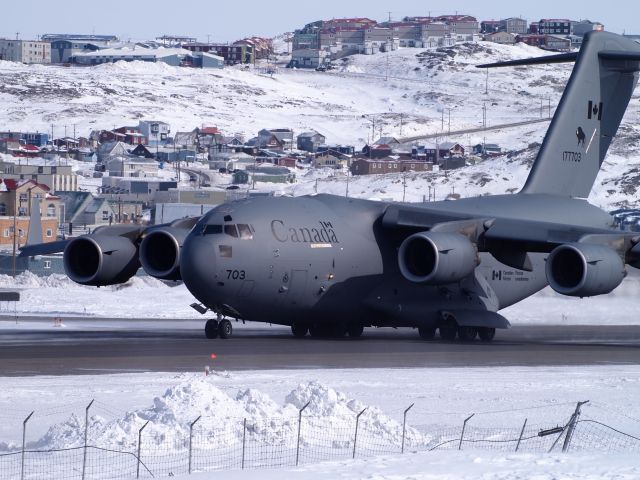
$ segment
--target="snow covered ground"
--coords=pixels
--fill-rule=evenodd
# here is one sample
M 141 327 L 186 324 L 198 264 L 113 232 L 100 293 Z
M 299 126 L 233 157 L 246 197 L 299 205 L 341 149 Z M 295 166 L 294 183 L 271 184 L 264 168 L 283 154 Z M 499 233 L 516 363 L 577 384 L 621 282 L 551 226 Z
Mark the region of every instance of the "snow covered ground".
M 544 51 L 524 45 L 506 46 L 480 42 L 440 50 L 404 49 L 376 56 L 356 55 L 340 61 L 337 71 L 323 72 L 282 69 L 275 76 L 264 75 L 261 69 L 234 67 L 215 72 L 135 62 L 84 68 L 14 64 L 0 61 L 0 102 L 7 107 L 0 112 L 0 125 L 4 129 L 49 131 L 52 123 L 56 137 L 62 135 L 64 126 L 78 125 L 77 134 L 87 136 L 90 130 L 137 123 L 142 118 L 169 121 L 173 132 L 188 130 L 204 125 L 216 125 L 226 134 L 241 133 L 248 139 L 263 128 L 290 127 L 297 133 L 314 129 L 327 136 L 327 142 L 361 146 L 382 136 L 407 137 L 441 132 L 440 141 L 453 140 L 468 148 L 485 140 L 521 154 L 489 160 L 448 174 L 433 173 L 380 175 L 350 179 L 349 193 L 355 197 L 419 201 L 434 187 L 438 201 L 455 192 L 465 196 L 509 193 L 521 188 L 545 131 L 547 123 L 448 138 L 450 116 L 452 131 L 482 126 L 483 104 L 487 106 L 487 124 L 493 125 L 548 116 L 559 100 L 572 65 L 554 65 L 492 70 L 487 81 L 484 70 L 474 68 L 484 62 L 545 55 Z M 640 110 L 636 93 L 589 200 L 607 209 L 638 206 L 637 194 L 640 135 Z M 299 173 L 299 180 L 294 186 L 257 185 L 260 190 L 276 189 L 287 194 L 299 195 L 316 192 L 323 193 L 345 194 L 346 176 L 311 171 Z
M 288 473 L 328 479 L 343 470 L 346 478 L 444 478 L 509 478 L 636 478 L 640 471 L 637 461 L 640 440 L 626 438 L 607 427 L 594 428 L 591 421 L 597 421 L 631 435 L 640 435 L 640 366 L 596 367 L 401 369 L 215 372 L 211 374 L 130 374 L 101 376 L 99 382 L 88 382 L 85 376 L 0 378 L 0 454 L 19 449 L 22 421 L 30 411 L 36 411 L 28 426 L 28 447 L 32 450 L 61 449 L 82 446 L 84 437 L 84 407 L 95 398 L 90 415 L 89 444 L 126 451 L 136 451 L 138 430 L 145 424 L 146 462 L 155 475 L 186 472 L 185 445 L 190 423 L 202 415 L 193 436 L 195 470 L 220 469 L 240 470 L 243 419 L 248 426 L 246 465 L 258 471 L 217 473 L 224 478 L 280 478 Z M 544 454 L 557 436 L 537 438 L 538 430 L 566 424 L 578 400 L 591 400 L 584 408 L 573 442 L 573 452 L 567 455 Z M 301 432 L 302 467 L 293 468 L 299 409 L 308 402 Z M 359 457 L 372 459 L 351 461 L 356 414 L 367 407 L 360 421 Z M 406 434 L 406 456 L 390 455 L 401 448 L 403 410 L 410 405 Z M 463 419 L 476 413 L 467 425 L 462 452 L 450 452 L 457 448 Z M 528 421 L 525 439 L 518 454 L 512 453 L 525 417 Z M 260 469 L 261 464 L 281 467 L 270 474 Z M 321 460 L 340 460 L 317 466 Z

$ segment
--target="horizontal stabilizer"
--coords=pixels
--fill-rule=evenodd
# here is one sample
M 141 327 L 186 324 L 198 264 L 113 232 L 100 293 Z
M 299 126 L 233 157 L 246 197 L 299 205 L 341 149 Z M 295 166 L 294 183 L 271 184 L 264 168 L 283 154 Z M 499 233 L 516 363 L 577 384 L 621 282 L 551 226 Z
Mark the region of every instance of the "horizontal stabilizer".
M 600 58 L 610 60 L 635 61 L 640 61 L 640 53 L 635 52 L 617 51 L 602 51 L 598 54 Z
M 525 59 L 521 59 L 487 64 L 477 65 L 476 68 L 490 68 L 516 66 L 537 65 L 545 64 L 566 63 L 575 62 L 578 56 L 578 52 L 572 52 L 568 53 L 564 53 L 555 55 Z

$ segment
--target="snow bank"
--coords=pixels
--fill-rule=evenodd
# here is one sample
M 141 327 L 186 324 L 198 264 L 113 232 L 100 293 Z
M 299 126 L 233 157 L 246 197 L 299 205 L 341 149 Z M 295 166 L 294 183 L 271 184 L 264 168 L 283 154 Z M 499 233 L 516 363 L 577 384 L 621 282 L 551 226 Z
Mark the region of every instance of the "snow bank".
M 355 426 L 356 414 L 366 408 L 359 425 L 362 432 L 382 444 L 399 444 L 402 434 L 402 425 L 386 415 L 379 409 L 365 404 L 318 382 L 302 383 L 288 394 L 283 405 L 278 405 L 268 394 L 253 388 L 238 391 L 233 397 L 215 385 L 215 375 L 208 377 L 192 377 L 169 388 L 161 396 L 155 397 L 149 407 L 128 411 L 118 418 L 107 419 L 100 415 L 91 415 L 89 422 L 89 444 L 129 449 L 135 448 L 139 429 L 149 421 L 144 431 L 145 443 L 177 450 L 183 449 L 188 438 L 191 422 L 202 415 L 198 428 L 199 435 L 218 439 L 225 438 L 227 442 L 241 442 L 243 433 L 243 420 L 247 421 L 247 430 L 252 440 L 271 445 L 290 442 L 297 432 L 299 409 L 309 403 L 303 414 L 302 443 L 306 445 L 318 443 L 326 440 L 324 432 L 345 440 L 332 442 L 335 448 L 349 447 Z M 31 449 L 58 449 L 81 446 L 84 441 L 84 420 L 73 414 L 66 420 L 54 425 L 39 439 L 29 444 Z M 407 428 L 407 437 L 413 444 L 426 443 L 428 439 L 412 428 Z M 0 451 L 14 450 L 16 445 L 0 444 Z

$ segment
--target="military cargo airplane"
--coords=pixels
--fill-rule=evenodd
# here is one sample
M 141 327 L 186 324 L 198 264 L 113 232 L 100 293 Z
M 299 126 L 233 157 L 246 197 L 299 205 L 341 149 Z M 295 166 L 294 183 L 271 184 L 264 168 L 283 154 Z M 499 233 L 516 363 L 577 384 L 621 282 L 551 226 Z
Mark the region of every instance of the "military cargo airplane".
M 202 216 L 149 227 L 118 225 L 97 228 L 93 233 L 68 240 L 24 248 L 23 256 L 63 251 L 66 274 L 80 284 L 97 286 L 124 283 L 141 267 L 150 275 L 165 280 L 181 280 L 200 303 L 192 305 L 202 313 L 211 312 L 216 316 L 206 321 L 205 336 L 228 338 L 233 333 L 229 318 L 289 325 L 294 336 L 360 336 L 365 326 L 417 328 L 422 339 L 493 340 L 496 329 L 509 328 L 509 321 L 497 312 L 531 295 L 548 285 L 560 294 L 581 297 L 607 294 L 618 286 L 626 276 L 626 266 L 640 268 L 640 236 L 616 229 L 612 216 L 586 201 L 635 88 L 640 68 L 640 44 L 612 33 L 594 32 L 585 36 L 580 52 L 484 65 L 480 68 L 570 62 L 576 64 L 522 192 L 515 194 L 416 204 L 378 202 L 326 195 L 291 198 L 250 198 L 221 205 Z

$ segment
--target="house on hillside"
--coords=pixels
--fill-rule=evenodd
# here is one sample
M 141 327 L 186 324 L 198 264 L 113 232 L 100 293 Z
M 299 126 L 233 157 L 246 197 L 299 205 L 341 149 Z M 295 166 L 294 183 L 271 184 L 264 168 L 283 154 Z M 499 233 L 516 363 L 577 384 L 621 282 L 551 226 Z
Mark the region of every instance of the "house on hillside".
M 322 154 L 326 154 L 337 155 L 337 154 L 351 156 L 355 156 L 355 147 L 350 145 L 328 145 L 324 144 L 319 146 L 316 153 Z
M 129 153 L 129 146 L 123 142 L 119 141 L 110 141 L 103 144 L 99 146 L 97 153 L 98 157 L 98 161 L 103 162 L 108 159 L 112 157 L 121 156 L 127 156 Z
M 134 149 L 130 151 L 130 154 L 134 156 L 147 158 L 150 159 L 155 158 L 155 154 L 150 151 L 145 145 L 141 144 L 137 145 Z
M 153 146 L 160 144 L 164 144 L 168 141 L 170 132 L 170 125 L 165 122 L 155 120 L 139 121 L 139 128 L 141 132 L 147 139 L 147 144 Z
M 349 159 L 344 156 L 340 156 L 331 154 L 321 154 L 313 159 L 312 165 L 316 168 L 330 168 L 339 169 L 344 167 L 348 165 Z
M 147 144 L 147 140 L 138 127 L 134 126 L 124 126 L 115 129 L 111 132 L 122 135 L 117 139 L 130 145 Z
M 399 145 L 400 143 L 395 137 L 387 136 L 386 137 L 382 137 L 373 143 L 373 145 L 388 145 L 390 146 Z
M 117 214 L 108 199 L 97 197 L 88 192 L 65 192 L 60 194 L 61 201 L 65 207 L 65 223 L 70 223 L 76 225 L 94 225 L 109 224 L 110 218 L 112 222 L 116 218 Z
M 484 35 L 484 40 L 487 41 L 500 44 L 511 45 L 515 44 L 517 41 L 517 35 L 515 34 L 502 31 L 492 33 Z
M 119 177 L 157 177 L 158 173 L 158 162 L 153 159 L 141 157 L 136 157 L 129 155 L 123 156 L 110 157 L 104 162 L 106 170 L 108 171 L 110 176 Z
M 486 155 L 493 156 L 502 154 L 502 149 L 496 144 L 484 144 L 480 143 L 473 147 L 473 154 L 478 155 Z
M 387 157 L 379 159 L 366 159 L 360 158 L 351 162 L 350 170 L 353 175 L 365 175 L 376 174 L 397 173 L 413 171 L 431 171 L 433 167 L 433 163 L 408 160 L 396 160 Z
M 438 145 L 439 154 L 440 158 L 459 156 L 465 156 L 465 148 L 461 144 L 454 142 L 443 142 Z
M 309 131 L 298 135 L 297 140 L 297 148 L 304 151 L 311 152 L 316 152 L 319 146 L 325 143 L 327 137 L 315 131 Z
M 179 147 L 184 149 L 188 149 L 195 150 L 198 144 L 198 134 L 197 130 L 190 132 L 176 132 L 174 136 L 173 142 L 175 147 Z
M 282 149 L 292 149 L 294 142 L 294 134 L 291 129 L 283 128 L 277 128 L 275 129 L 263 129 L 258 132 L 258 136 L 267 138 L 271 135 L 275 136 L 280 144 L 282 145 Z M 270 148 L 268 147 L 261 147 L 264 148 Z
M 375 144 L 373 145 L 366 145 L 362 151 L 363 155 L 371 159 L 378 159 L 387 157 L 393 154 L 392 149 L 390 145 L 384 144 Z
M 48 186 L 38 183 L 34 180 L 25 180 L 3 179 L 0 183 L 0 232 L 4 232 L 0 237 L 0 244 L 11 245 L 14 240 L 14 222 L 17 229 L 16 242 L 18 247 L 24 245 L 27 241 L 30 218 L 24 217 L 31 217 L 34 200 L 38 199 L 41 218 L 42 237 L 40 241 L 45 242 L 51 242 L 56 240 L 57 225 L 61 222 L 60 211 L 60 197 L 51 194 Z

